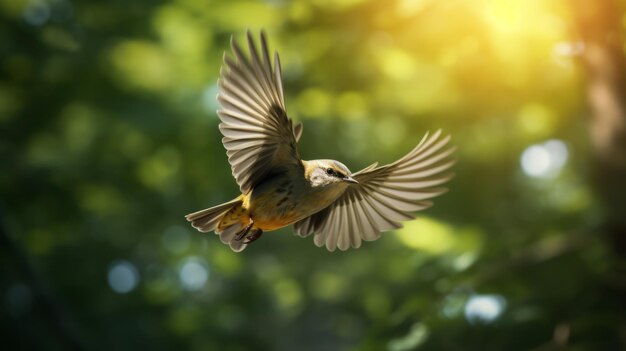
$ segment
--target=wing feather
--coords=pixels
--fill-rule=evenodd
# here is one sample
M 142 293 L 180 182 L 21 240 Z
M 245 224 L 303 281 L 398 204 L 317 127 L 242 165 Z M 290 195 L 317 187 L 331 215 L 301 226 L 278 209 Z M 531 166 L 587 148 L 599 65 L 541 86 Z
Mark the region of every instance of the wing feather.
M 364 235 L 357 212 L 360 206 L 351 206 L 347 206 L 348 213 L 347 215 L 349 223 L 349 227 L 348 231 L 351 235 L 350 236 L 350 245 L 354 248 L 360 247 L 361 243 L 361 236 Z M 354 192 L 347 193 L 346 202 L 349 204 L 354 202 Z
M 342 201 L 340 214 L 338 220 L 339 220 L 338 229 L 337 233 L 338 237 L 337 247 L 343 251 L 350 247 L 351 233 L 349 230 L 348 223 L 349 220 L 347 211 L 348 209 L 348 205 L 346 202 L 346 198 L 342 198 L 341 201 Z M 340 233 L 348 233 L 348 235 L 343 235 Z
M 246 193 L 270 174 L 287 171 L 290 167 L 303 173 L 303 168 L 297 148 L 297 140 L 302 129 L 294 130 L 293 123 L 286 114 L 281 82 L 282 78 L 281 70 L 277 52 L 274 57 L 274 69 L 269 56 L 265 35 L 260 33 L 261 50 L 259 51 L 251 33 L 247 31 L 248 57 L 234 39 L 230 39 L 233 58 L 225 54 L 223 67 L 220 72 L 218 102 L 221 106 L 217 113 L 221 121 L 219 128 L 224 137 L 223 141 L 232 171 L 242 193 Z
M 315 244 L 321 247 L 325 245 L 330 252 L 335 249 L 346 250 L 350 247 L 358 248 L 362 241 L 373 241 L 380 237 L 381 232 L 402 227 L 402 222 L 416 218 L 414 213 L 432 206 L 431 199 L 448 190 L 439 186 L 452 179 L 453 174 L 447 172 L 455 162 L 450 157 L 456 148 L 448 146 L 450 136 L 441 137 L 440 129 L 432 135 L 426 134 L 415 148 L 397 161 L 380 167 L 374 164 L 352 175 L 359 183 L 351 185 L 338 200 L 327 208 L 295 224 L 295 230 L 301 236 L 306 236 L 315 232 Z
M 354 205 L 356 220 L 360 227 L 361 231 L 360 236 L 363 240 L 368 241 L 372 241 L 377 239 L 381 235 L 376 224 L 369 213 L 365 210 L 364 205 L 361 201 L 361 197 L 359 193 L 355 191 L 351 191 L 352 195 L 351 201 Z
M 278 53 L 276 50 L 274 53 L 274 65 L 275 69 L 274 74 L 274 84 L 276 85 L 280 98 L 279 100 L 283 103 L 282 107 L 284 108 L 284 97 L 282 82 L 282 70 Z

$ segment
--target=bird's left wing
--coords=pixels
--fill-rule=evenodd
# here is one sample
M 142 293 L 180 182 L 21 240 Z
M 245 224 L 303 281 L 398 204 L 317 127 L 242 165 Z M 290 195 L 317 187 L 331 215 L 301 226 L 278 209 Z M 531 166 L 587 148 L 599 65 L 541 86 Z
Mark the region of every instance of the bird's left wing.
M 453 175 L 445 172 L 456 162 L 449 157 L 454 151 L 455 147 L 447 147 L 450 137 L 448 136 L 441 138 L 441 130 L 429 137 L 427 133 L 417 147 L 396 162 L 378 167 L 374 164 L 352 175 L 360 183 L 351 185 L 338 200 L 325 209 L 294 224 L 297 235 L 305 236 L 315 233 L 314 241 L 317 246 L 326 246 L 328 250 L 334 251 L 337 247 L 341 250 L 360 247 L 362 241 L 372 241 L 379 238 L 381 232 L 401 227 L 401 222 L 415 218 L 414 212 L 429 208 L 433 203 L 428 200 L 448 190 L 439 186 L 451 179 Z
M 301 161 L 297 148 L 297 143 L 303 127 L 299 124 L 294 127 L 292 120 L 286 115 L 282 84 L 281 69 L 278 54 L 274 53 L 274 68 L 270 60 L 265 36 L 261 32 L 261 52 L 259 53 L 249 31 L 247 36 L 250 55 L 249 59 L 233 39 L 231 45 L 235 58 L 224 55 L 224 66 L 220 72 L 218 101 L 220 105 L 218 115 L 222 123 L 218 126 L 224 137 L 223 141 L 233 173 L 242 193 L 247 193 L 254 185 L 273 172 L 279 172 L 289 167 L 302 167 Z

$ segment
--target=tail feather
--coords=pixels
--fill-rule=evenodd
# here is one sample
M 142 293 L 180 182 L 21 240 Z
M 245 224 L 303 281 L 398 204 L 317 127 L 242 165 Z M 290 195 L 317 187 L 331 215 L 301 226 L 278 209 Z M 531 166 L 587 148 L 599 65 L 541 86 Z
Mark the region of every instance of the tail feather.
M 244 240 L 232 240 L 229 244 L 230 248 L 235 252 L 240 252 L 244 250 L 247 246 L 248 245 L 244 243 Z
M 241 223 L 236 223 L 227 227 L 221 232 L 219 234 L 220 239 L 222 243 L 229 245 L 232 250 L 237 252 L 243 251 L 248 244 L 244 244 L 245 238 L 241 238 L 240 240 L 236 240 L 236 238 L 241 232 L 245 230 L 245 226 Z
M 236 237 L 246 229 L 244 223 L 240 221 L 233 220 L 233 218 L 224 218 L 226 214 L 234 208 L 242 204 L 242 200 L 238 198 L 231 201 L 187 215 L 184 217 L 191 222 L 192 226 L 202 232 L 208 232 L 215 231 L 219 236 L 222 243 L 229 245 L 232 250 L 236 252 L 240 252 L 246 248 L 247 244 L 243 243 L 245 238 L 236 241 Z M 219 228 L 221 222 L 223 227 Z
M 220 239 L 224 244 L 228 244 L 232 242 L 235 238 L 244 228 L 243 224 L 239 223 L 235 223 L 227 227 L 222 231 L 219 233 Z
M 222 243 L 229 245 L 232 250 L 236 252 L 240 252 L 246 248 L 245 239 L 236 240 L 237 236 L 245 230 L 247 224 L 240 219 L 237 215 L 236 207 L 241 205 L 243 201 L 239 198 L 226 203 L 199 211 L 185 216 L 187 220 L 191 222 L 192 226 L 202 232 L 208 232 L 215 231 L 219 236 Z M 231 210 L 235 211 L 228 215 Z
M 210 232 L 216 229 L 223 215 L 227 213 L 232 208 L 242 203 L 241 199 L 238 198 L 231 201 L 209 208 L 192 213 L 185 216 L 186 219 L 191 222 L 192 226 L 202 232 Z

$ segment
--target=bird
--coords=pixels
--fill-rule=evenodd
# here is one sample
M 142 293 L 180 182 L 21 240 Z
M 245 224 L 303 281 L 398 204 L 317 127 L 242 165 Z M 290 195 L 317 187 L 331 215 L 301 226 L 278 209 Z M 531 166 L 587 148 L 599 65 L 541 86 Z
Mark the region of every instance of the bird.
M 448 171 L 455 162 L 451 156 L 457 148 L 449 145 L 450 135 L 444 136 L 441 129 L 432 134 L 426 133 L 416 147 L 395 162 L 380 166 L 376 162 L 353 174 L 342 162 L 330 159 L 302 160 L 297 146 L 304 127 L 289 118 L 286 111 L 279 54 L 274 50 L 272 64 L 265 33 L 261 30 L 259 51 L 254 36 L 247 30 L 248 55 L 232 36 L 230 42 L 232 57 L 225 52 L 218 80 L 219 128 L 233 176 L 238 184 L 241 195 L 228 202 L 192 213 L 184 216 L 199 232 L 216 232 L 223 244 L 228 244 L 233 251 L 240 252 L 267 232 L 293 225 L 296 234 L 302 238 L 314 234 L 314 243 L 331 251 L 360 247 L 363 241 L 375 241 L 384 232 L 402 227 L 402 222 L 415 219 L 415 213 L 433 205 L 431 199 L 448 191 L 443 185 L 455 175 Z

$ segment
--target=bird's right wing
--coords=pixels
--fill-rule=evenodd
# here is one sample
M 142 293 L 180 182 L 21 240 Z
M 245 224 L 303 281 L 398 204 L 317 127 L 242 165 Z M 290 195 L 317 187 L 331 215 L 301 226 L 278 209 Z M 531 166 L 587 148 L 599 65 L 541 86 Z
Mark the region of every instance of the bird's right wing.
M 351 185 L 338 200 L 325 209 L 294 224 L 295 232 L 302 237 L 315 233 L 314 241 L 317 246 L 326 246 L 328 250 L 334 251 L 337 247 L 341 250 L 360 247 L 362 241 L 372 241 L 379 238 L 381 232 L 401 227 L 401 222 L 415 218 L 414 212 L 429 208 L 432 204 L 430 199 L 448 190 L 439 186 L 451 179 L 453 175 L 445 172 L 456 162 L 449 157 L 456 148 L 446 146 L 450 140 L 449 136 L 441 138 L 441 130 L 429 137 L 427 133 L 417 147 L 396 162 L 378 167 L 374 164 L 352 175 L 359 183 Z
M 233 173 L 242 193 L 247 193 L 254 185 L 273 172 L 278 172 L 290 167 L 303 168 L 297 147 L 297 141 L 302 131 L 302 126 L 298 125 L 294 128 L 292 120 L 286 115 L 281 78 L 281 70 L 278 54 L 274 53 L 274 68 L 270 60 L 265 36 L 261 32 L 261 51 L 260 55 L 249 31 L 247 36 L 250 55 L 249 59 L 233 39 L 231 45 L 235 59 L 225 55 L 224 66 L 220 72 L 218 101 L 220 105 L 218 115 L 221 121 L 219 127 L 224 137 L 223 141 Z

